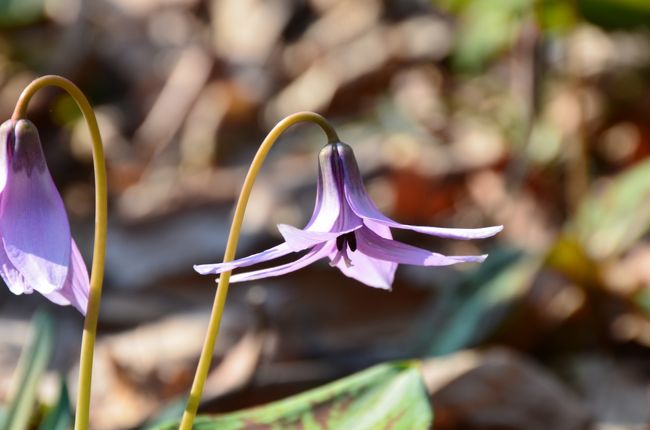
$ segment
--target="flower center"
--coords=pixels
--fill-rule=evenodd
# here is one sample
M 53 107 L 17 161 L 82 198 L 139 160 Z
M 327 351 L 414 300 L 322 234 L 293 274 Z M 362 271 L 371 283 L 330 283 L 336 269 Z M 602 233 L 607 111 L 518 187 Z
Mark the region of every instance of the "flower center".
M 342 257 L 347 267 L 352 267 L 352 262 L 348 255 L 348 249 L 352 252 L 356 251 L 357 247 L 356 237 L 353 231 L 345 234 L 338 236 L 336 240 L 336 244 L 338 252 L 332 260 L 330 264 L 332 266 L 336 266 Z

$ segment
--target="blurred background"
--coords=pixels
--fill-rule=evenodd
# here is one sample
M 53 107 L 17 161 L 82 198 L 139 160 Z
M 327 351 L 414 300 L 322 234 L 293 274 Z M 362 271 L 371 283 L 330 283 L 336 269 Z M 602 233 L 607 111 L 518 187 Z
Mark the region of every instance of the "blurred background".
M 492 240 L 460 242 L 395 231 L 397 239 L 446 254 L 490 253 L 485 264 L 443 268 L 399 267 L 393 292 L 372 289 L 343 276 L 322 262 L 285 277 L 232 286 L 202 411 L 227 412 L 285 397 L 384 361 L 421 356 L 438 429 L 648 429 L 650 423 L 650 199 L 650 4 L 645 0 L 94 0 L 1 0 L 0 5 L 0 118 L 9 118 L 20 92 L 30 80 L 45 74 L 61 74 L 79 85 L 96 108 L 108 160 L 110 217 L 107 265 L 97 348 L 92 420 L 94 429 L 135 429 L 181 400 L 191 384 L 216 286 L 212 277 L 196 276 L 191 265 L 221 261 L 236 196 L 249 163 L 266 132 L 281 118 L 301 109 L 323 113 L 354 149 L 371 196 L 386 214 L 405 223 L 467 228 L 503 224 L 506 229 Z M 327 142 L 317 126 L 303 125 L 291 129 L 271 152 L 252 195 L 237 256 L 245 256 L 281 242 L 275 224 L 305 225 L 314 205 L 317 151 Z M 67 206 L 74 234 L 88 264 L 91 260 L 94 194 L 90 144 L 85 124 L 71 99 L 54 89 L 42 91 L 30 104 L 29 117 L 38 126 L 50 168 Z M 0 401 L 10 396 L 12 376 L 35 309 L 45 308 L 55 316 L 55 351 L 39 393 L 46 403 L 57 395 L 57 375 L 66 375 L 74 392 L 82 319 L 72 308 L 57 308 L 38 295 L 15 297 L 4 287 L 0 291 Z

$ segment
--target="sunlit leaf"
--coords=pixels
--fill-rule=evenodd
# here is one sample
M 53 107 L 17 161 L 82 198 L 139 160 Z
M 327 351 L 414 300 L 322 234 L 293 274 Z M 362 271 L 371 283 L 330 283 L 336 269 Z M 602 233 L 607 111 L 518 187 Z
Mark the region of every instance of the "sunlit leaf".
M 650 315 L 650 292 L 646 289 L 641 289 L 638 293 L 634 295 L 634 301 L 646 315 Z
M 645 161 L 630 169 L 594 190 L 585 200 L 581 206 L 576 216 L 569 224 L 568 233 L 576 236 L 589 256 L 596 259 L 602 259 L 614 256 L 624 251 L 650 229 L 650 161 Z
M 0 0 L 0 27 L 8 27 L 19 26 L 33 23 L 42 17 L 44 1 L 42 0 Z
M 18 367 L 14 376 L 14 394 L 8 407 L 6 419 L 0 429 L 5 430 L 22 430 L 26 428 L 33 413 L 36 399 L 37 384 L 50 359 L 53 343 L 52 320 L 48 314 L 38 311 L 33 317 L 33 334 L 30 342 L 21 355 Z
M 200 430 L 280 429 L 285 430 L 376 430 L 390 429 L 395 430 L 420 430 L 429 429 L 432 421 L 432 415 L 426 391 L 421 379 L 418 366 L 410 362 L 401 362 L 380 365 L 324 386 L 268 405 L 214 417 L 204 416 L 197 418 L 193 429 Z M 157 430 L 171 430 L 177 427 L 177 423 L 170 423 L 157 428 Z
M 498 0 L 484 1 L 480 0 L 466 1 L 447 1 L 433 2 L 440 6 L 449 9 L 458 15 L 458 29 L 454 52 L 454 63 L 462 69 L 475 70 L 482 68 L 486 62 L 494 57 L 507 48 L 516 34 L 522 21 L 522 17 L 532 10 L 533 0 Z
M 573 28 L 578 20 L 578 16 L 574 2 L 568 2 L 565 0 L 546 0 L 543 2 L 537 2 L 535 6 L 537 18 L 541 27 L 548 32 L 564 32 Z

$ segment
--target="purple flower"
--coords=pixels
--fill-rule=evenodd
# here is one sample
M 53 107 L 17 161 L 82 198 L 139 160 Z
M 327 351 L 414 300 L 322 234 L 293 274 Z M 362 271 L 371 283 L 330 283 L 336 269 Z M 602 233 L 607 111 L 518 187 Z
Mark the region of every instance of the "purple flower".
M 230 282 L 239 282 L 277 276 L 295 271 L 325 257 L 329 258 L 331 266 L 336 266 L 347 276 L 373 287 L 390 289 L 398 263 L 425 266 L 443 266 L 465 262 L 482 262 L 488 256 L 447 256 L 411 246 L 392 239 L 390 228 L 405 229 L 440 237 L 465 240 L 490 237 L 502 230 L 502 226 L 473 229 L 459 229 L 406 225 L 398 223 L 384 216 L 376 207 L 367 194 L 351 147 L 343 143 L 325 145 L 319 155 L 319 175 L 315 208 L 312 217 L 303 230 L 287 225 L 277 226 L 286 242 L 253 255 L 226 263 L 195 266 L 195 270 L 201 274 L 214 274 L 271 260 L 295 252 L 309 250 L 304 256 L 293 262 L 269 268 L 232 275 Z
M 36 127 L 29 120 L 8 120 L 0 126 L 0 274 L 13 294 L 30 294 L 37 291 L 58 305 L 72 305 L 84 315 L 87 307 L 89 284 L 87 269 L 76 245 L 71 237 L 69 223 L 63 203 L 47 167 Z

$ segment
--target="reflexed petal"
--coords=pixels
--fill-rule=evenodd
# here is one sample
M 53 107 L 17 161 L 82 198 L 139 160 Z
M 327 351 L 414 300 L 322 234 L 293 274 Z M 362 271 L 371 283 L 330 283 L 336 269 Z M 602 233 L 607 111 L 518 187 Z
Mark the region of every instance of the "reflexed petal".
M 447 256 L 422 249 L 396 241 L 380 237 L 369 229 L 364 228 L 357 231 L 357 242 L 359 251 L 371 257 L 396 263 L 405 264 L 427 266 L 443 266 L 466 262 L 483 262 L 488 255 L 474 256 Z
M 4 189 L 7 177 L 8 161 L 7 157 L 8 155 L 8 148 L 13 145 L 15 120 L 9 120 L 0 125 L 0 193 Z
M 73 305 L 82 315 L 86 315 L 90 285 L 87 269 L 84 261 L 77 247 L 76 243 L 72 239 L 71 244 L 71 256 L 70 267 L 66 281 L 63 288 L 43 295 L 51 301 L 60 305 Z
M 224 263 L 198 265 L 194 265 L 194 270 L 203 275 L 212 274 L 217 274 L 240 267 L 244 267 L 278 258 L 293 252 L 291 248 L 285 243 L 283 243 L 274 247 L 258 253 L 249 256 Z
M 321 243 L 336 239 L 339 236 L 343 233 L 347 233 L 349 231 L 339 232 L 319 232 L 299 229 L 289 225 L 283 224 L 279 224 L 278 229 L 289 247 L 295 252 L 307 249 Z
M 376 207 L 366 192 L 359 169 L 351 149 L 348 145 L 341 145 L 339 148 L 339 153 L 343 162 L 345 178 L 345 192 L 348 203 L 356 215 L 364 219 L 370 219 L 393 228 L 406 229 L 430 235 L 438 236 L 443 238 L 464 240 L 485 238 L 493 236 L 502 230 L 504 226 L 497 226 L 482 228 L 470 229 L 445 228 L 402 224 L 394 221 L 382 214 Z
M 6 184 L 0 199 L 0 235 L 4 242 L 5 251 L 12 264 L 22 275 L 30 286 L 42 293 L 49 293 L 62 287 L 67 277 L 70 258 L 70 234 L 68 221 L 61 197 L 56 189 L 46 165 L 36 129 L 31 123 L 25 120 L 19 120 L 16 125 L 16 138 Z
M 282 265 L 245 273 L 241 273 L 231 276 L 230 281 L 232 283 L 248 281 L 271 277 L 275 277 L 296 271 L 326 256 L 332 250 L 332 246 L 328 243 L 323 245 L 318 245 L 298 260 Z

